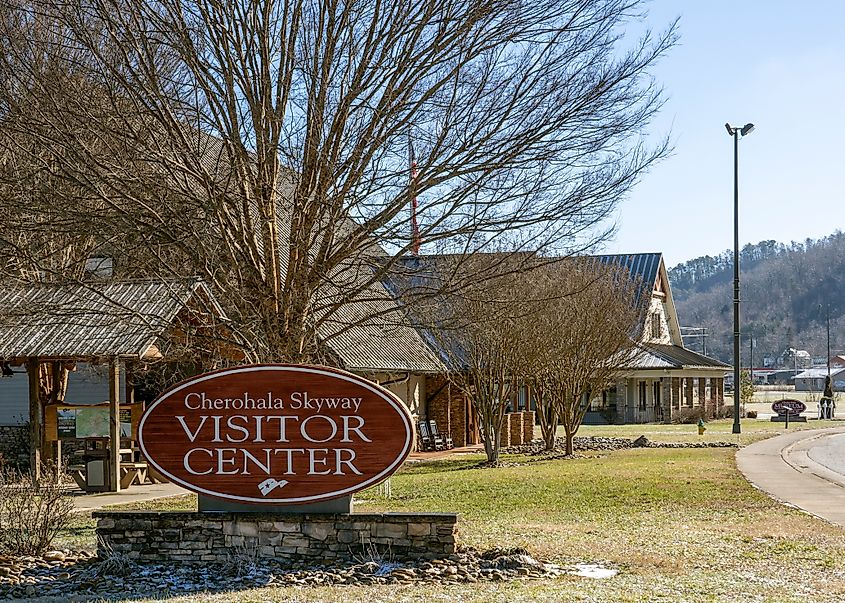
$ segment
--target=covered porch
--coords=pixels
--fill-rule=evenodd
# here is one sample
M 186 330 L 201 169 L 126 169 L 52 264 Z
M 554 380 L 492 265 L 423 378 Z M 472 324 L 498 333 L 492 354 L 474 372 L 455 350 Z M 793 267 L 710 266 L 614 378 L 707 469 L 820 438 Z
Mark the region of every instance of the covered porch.
M 243 360 L 237 347 L 204 336 L 225 328 L 226 315 L 201 280 L 146 281 L 24 285 L 0 288 L 0 359 L 6 373 L 26 372 L 29 437 L 29 468 L 39 477 L 44 465 L 62 469 L 62 444 L 71 439 L 83 452 L 71 462 L 73 476 L 84 490 L 117 492 L 146 477 L 146 464 L 135 445 L 136 429 L 144 406 L 135 400 L 135 382 L 149 364 L 165 360 L 166 349 L 196 346 L 196 351 L 210 359 Z M 107 371 L 107 389 L 99 398 L 72 405 L 66 403 L 69 374 L 81 363 L 103 366 Z M 19 394 L 0 379 L 0 405 L 20 402 L 11 398 Z
M 613 423 L 620 424 L 657 422 L 670 423 L 677 421 L 687 414 L 699 413 L 704 417 L 715 417 L 724 403 L 724 376 L 731 366 L 679 346 L 664 344 L 641 344 L 625 365 L 614 389 L 604 392 L 601 398 L 592 401 L 590 417 L 585 417 L 585 423 Z

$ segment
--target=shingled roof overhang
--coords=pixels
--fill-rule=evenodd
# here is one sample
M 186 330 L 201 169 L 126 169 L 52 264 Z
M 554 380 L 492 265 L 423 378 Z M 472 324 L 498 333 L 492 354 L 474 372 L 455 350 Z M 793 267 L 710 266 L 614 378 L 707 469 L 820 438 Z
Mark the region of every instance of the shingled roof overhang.
M 674 345 L 645 343 L 638 345 L 636 350 L 631 355 L 629 360 L 625 363 L 624 368 L 631 370 L 657 370 L 670 369 L 679 370 L 687 369 L 721 371 L 730 370 L 730 366 L 724 363 L 679 346 Z
M 226 320 L 225 314 L 205 284 L 198 279 L 168 280 L 159 279 L 147 281 L 113 281 L 93 283 L 15 285 L 0 286 L 0 359 L 41 358 L 87 358 L 108 357 L 143 358 L 152 350 L 156 341 L 177 319 L 180 313 L 191 304 L 194 309 L 214 314 L 217 321 Z

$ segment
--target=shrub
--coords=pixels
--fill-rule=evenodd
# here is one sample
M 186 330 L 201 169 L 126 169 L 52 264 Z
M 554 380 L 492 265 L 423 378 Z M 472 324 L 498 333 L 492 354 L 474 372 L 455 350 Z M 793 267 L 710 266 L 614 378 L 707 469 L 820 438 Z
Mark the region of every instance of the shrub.
M 746 413 L 746 418 L 755 419 L 757 418 L 758 414 L 756 410 L 748 410 Z
M 673 418 L 673 422 L 681 424 L 695 424 L 705 416 L 705 409 L 697 405 L 697 407 L 681 407 L 678 412 Z
M 0 551 L 14 555 L 41 555 L 49 549 L 50 545 L 60 529 L 65 526 L 73 509 L 73 504 L 68 492 L 68 477 L 63 475 L 56 477 L 56 471 L 51 467 L 47 466 L 42 469 L 42 476 L 49 476 L 37 480 L 32 472 L 20 472 L 10 468 L 0 469 Z
M 132 558 L 126 552 L 115 551 L 109 542 L 99 541 L 98 548 L 98 555 L 100 562 L 93 571 L 94 577 L 121 576 L 129 576 L 137 572 L 137 566 Z
M 729 418 L 733 417 L 734 408 L 732 404 L 724 404 L 718 409 L 716 418 Z

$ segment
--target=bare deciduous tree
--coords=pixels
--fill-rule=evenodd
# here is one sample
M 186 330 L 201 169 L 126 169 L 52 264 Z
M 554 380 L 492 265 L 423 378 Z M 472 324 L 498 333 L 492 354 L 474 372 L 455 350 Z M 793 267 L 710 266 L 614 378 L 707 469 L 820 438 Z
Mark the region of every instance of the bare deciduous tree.
M 592 400 L 614 385 L 620 377 L 620 368 L 634 347 L 641 318 L 641 310 L 636 303 L 636 282 L 623 267 L 603 264 L 595 258 L 571 258 L 564 263 L 534 272 L 532 282 L 536 295 L 547 298 L 534 318 L 533 338 L 541 353 L 535 354 L 526 372 L 539 389 L 537 408 L 546 448 L 553 449 L 556 430 L 559 424 L 564 427 L 567 454 L 573 454 L 573 437 L 580 426 Z
M 372 290 L 411 248 L 408 206 L 412 194 L 419 197 L 420 234 L 430 250 L 475 253 L 510 237 L 522 249 L 563 253 L 588 247 L 608 234 L 601 224 L 646 169 L 667 152 L 665 142 L 649 147 L 643 136 L 662 98 L 648 71 L 675 41 L 674 28 L 633 41 L 624 36 L 625 24 L 642 16 L 641 0 L 554 0 L 542 3 L 519 0 L 364 0 L 342 3 L 325 0 L 269 0 L 262 2 L 197 0 L 0 0 L 0 249 L 7 273 L 24 279 L 50 272 L 67 279 L 92 252 L 114 257 L 119 275 L 201 276 L 215 288 L 253 360 L 307 360 L 318 355 L 320 325 L 336 322 L 345 303 L 378 295 Z M 420 176 L 408 186 L 407 143 L 409 135 L 417 149 Z
M 498 463 L 502 429 L 507 408 L 519 382 L 525 346 L 524 309 L 519 303 L 519 283 L 523 280 L 519 274 L 489 280 L 483 286 L 477 286 L 428 309 L 428 316 L 434 320 L 428 326 L 448 360 L 450 370 L 447 377 L 471 402 L 478 419 L 488 462 Z

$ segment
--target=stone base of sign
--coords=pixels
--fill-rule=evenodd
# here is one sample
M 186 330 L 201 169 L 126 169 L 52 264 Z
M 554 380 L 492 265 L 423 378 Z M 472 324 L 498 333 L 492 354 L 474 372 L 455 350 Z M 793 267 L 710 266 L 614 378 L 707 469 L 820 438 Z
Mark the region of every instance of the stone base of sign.
M 789 423 L 798 422 L 807 422 L 807 416 L 789 416 Z M 785 422 L 786 420 L 785 415 L 776 415 L 771 417 L 770 422 Z
M 406 514 L 402 513 L 367 514 L 282 514 L 276 513 L 95 511 L 93 515 L 97 522 L 98 555 L 104 556 L 113 551 L 138 561 L 197 563 L 224 561 L 247 552 L 261 557 L 295 561 L 310 561 L 321 564 L 335 560 L 349 560 L 378 554 L 397 560 L 440 558 L 455 553 L 457 514 L 447 513 Z
M 343 514 L 353 513 L 352 495 L 308 504 L 271 506 L 265 505 L 257 506 L 208 496 L 198 495 L 198 511 L 203 512 L 230 512 L 304 514 L 316 513 Z

